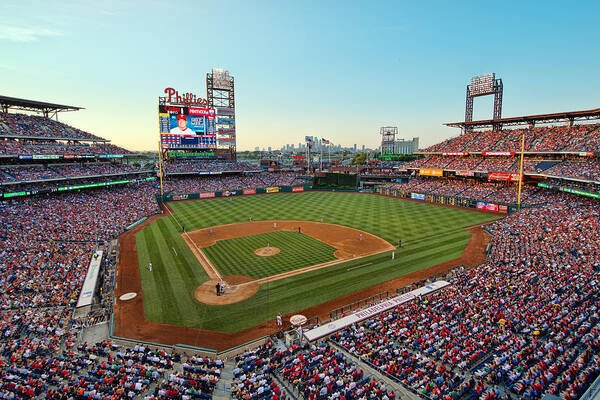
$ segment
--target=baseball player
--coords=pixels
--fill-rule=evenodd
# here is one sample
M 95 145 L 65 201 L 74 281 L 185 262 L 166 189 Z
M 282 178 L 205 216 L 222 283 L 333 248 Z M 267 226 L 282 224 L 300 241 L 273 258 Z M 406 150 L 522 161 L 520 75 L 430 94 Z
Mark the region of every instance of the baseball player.
M 177 122 L 178 126 L 170 130 L 171 135 L 172 134 L 183 135 L 195 135 L 195 132 L 191 130 L 191 129 L 187 127 L 187 120 L 185 115 L 183 114 L 178 114 L 177 117 Z
M 148 264 L 148 268 L 149 272 L 152 272 L 152 263 L 151 262 Z
M 277 322 L 277 325 L 280 329 L 282 326 L 282 318 L 280 314 L 281 313 L 278 313 L 276 318 Z

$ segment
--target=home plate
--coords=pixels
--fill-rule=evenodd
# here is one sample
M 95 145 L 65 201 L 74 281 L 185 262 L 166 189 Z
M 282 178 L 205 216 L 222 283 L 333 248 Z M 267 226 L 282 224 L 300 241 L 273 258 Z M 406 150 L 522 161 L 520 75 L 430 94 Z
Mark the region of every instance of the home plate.
M 119 297 L 119 300 L 123 301 L 130 300 L 136 297 L 137 295 L 138 294 L 134 292 L 130 292 L 124 294 Z

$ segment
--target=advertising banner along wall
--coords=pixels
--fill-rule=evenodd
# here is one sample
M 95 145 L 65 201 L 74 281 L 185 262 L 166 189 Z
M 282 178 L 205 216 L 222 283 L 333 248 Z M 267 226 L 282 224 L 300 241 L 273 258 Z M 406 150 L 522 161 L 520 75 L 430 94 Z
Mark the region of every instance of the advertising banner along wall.
M 433 176 L 439 176 L 439 177 L 443 176 L 443 170 L 441 169 L 420 169 L 419 172 L 420 175 Z
M 499 207 L 497 204 L 491 203 L 482 202 L 478 202 L 477 205 L 477 209 L 487 210 L 489 211 L 493 211 L 497 212 Z
M 493 181 L 505 181 L 518 182 L 520 179 L 520 174 L 518 173 L 512 173 L 496 172 L 492 172 L 488 174 L 488 180 Z

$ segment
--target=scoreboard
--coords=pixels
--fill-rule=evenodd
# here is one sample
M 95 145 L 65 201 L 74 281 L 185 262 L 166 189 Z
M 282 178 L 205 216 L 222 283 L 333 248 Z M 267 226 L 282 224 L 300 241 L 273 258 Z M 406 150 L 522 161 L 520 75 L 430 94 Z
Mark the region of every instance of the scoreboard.
M 159 105 L 159 129 L 162 149 L 211 149 L 217 147 L 217 136 L 215 115 L 216 114 L 214 109 L 196 107 L 191 106 Z

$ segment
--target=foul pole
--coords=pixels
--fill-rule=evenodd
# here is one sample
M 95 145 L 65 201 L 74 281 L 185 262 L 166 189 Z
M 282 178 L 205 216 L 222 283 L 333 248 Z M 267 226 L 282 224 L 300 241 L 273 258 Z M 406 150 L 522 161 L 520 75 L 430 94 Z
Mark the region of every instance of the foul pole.
M 321 138 L 319 143 L 320 145 L 320 171 L 322 171 L 322 163 L 323 151 L 323 147 L 322 138 Z
M 522 134 L 521 152 L 520 157 L 520 165 L 519 174 L 520 172 L 518 187 L 518 201 L 517 203 L 518 209 L 520 212 L 521 206 L 521 194 L 523 175 L 524 150 L 525 134 L 525 129 Z

